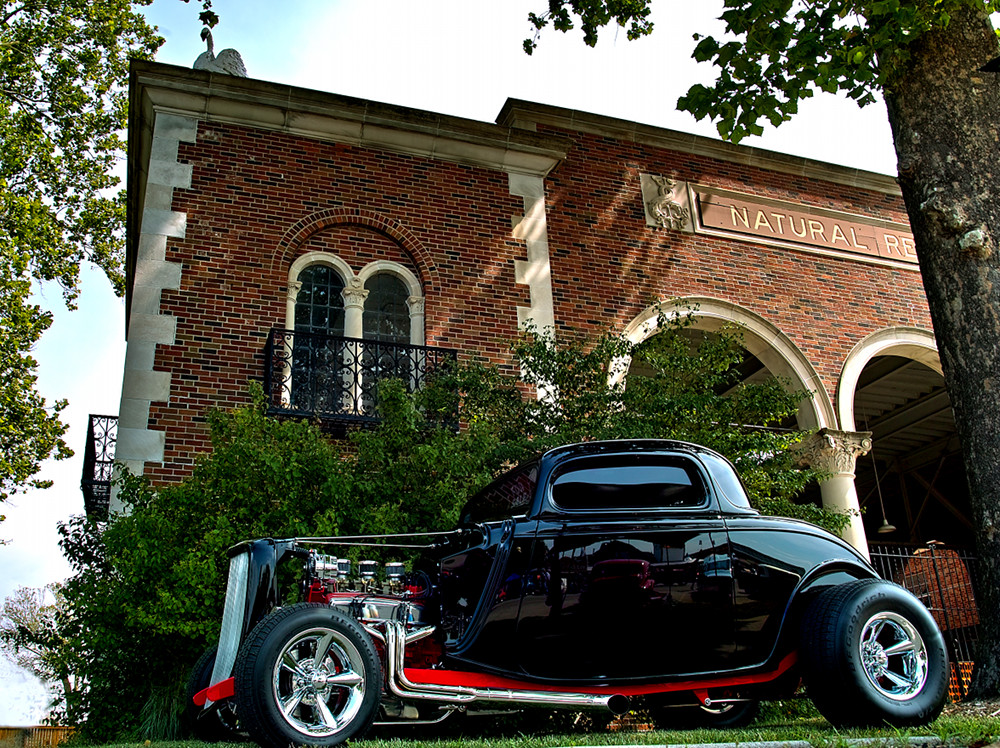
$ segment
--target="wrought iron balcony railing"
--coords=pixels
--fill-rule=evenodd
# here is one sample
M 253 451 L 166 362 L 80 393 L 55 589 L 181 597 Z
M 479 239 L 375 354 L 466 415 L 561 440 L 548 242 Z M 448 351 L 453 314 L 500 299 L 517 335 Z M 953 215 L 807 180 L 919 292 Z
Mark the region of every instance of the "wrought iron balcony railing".
M 271 330 L 266 349 L 265 372 L 265 390 L 269 398 L 269 413 L 317 418 L 344 423 L 373 423 L 377 421 L 378 383 L 386 378 L 401 379 L 411 392 L 423 385 L 429 376 L 447 362 L 456 360 L 456 352 L 452 350 L 276 329 Z
M 84 455 L 81 488 L 83 494 L 86 514 L 90 517 L 99 521 L 108 520 L 113 465 L 117 436 L 118 416 L 103 416 L 90 414 Z

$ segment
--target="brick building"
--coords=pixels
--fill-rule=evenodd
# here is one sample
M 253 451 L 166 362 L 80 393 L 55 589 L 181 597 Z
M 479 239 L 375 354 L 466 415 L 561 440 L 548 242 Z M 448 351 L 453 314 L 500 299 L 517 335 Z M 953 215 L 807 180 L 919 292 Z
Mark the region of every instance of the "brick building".
M 951 543 L 967 540 L 967 502 L 955 435 L 904 208 L 893 178 L 580 112 L 509 99 L 494 125 L 281 85 L 139 61 L 132 66 L 129 140 L 127 351 L 116 458 L 156 481 L 180 480 L 207 446 L 205 409 L 245 403 L 248 380 L 266 381 L 274 410 L 345 420 L 371 418 L 372 370 L 402 371 L 415 382 L 443 356 L 476 354 L 507 362 L 506 344 L 524 323 L 597 332 L 613 328 L 638 341 L 649 335 L 660 303 L 697 303 L 697 327 L 709 331 L 728 321 L 741 326 L 749 354 L 747 378 L 781 374 L 816 393 L 799 413 L 800 426 L 822 429 L 811 454 L 833 474 L 818 490 L 825 504 L 869 508 L 849 534 L 859 546 L 891 512 L 901 540 L 927 540 L 945 516 Z

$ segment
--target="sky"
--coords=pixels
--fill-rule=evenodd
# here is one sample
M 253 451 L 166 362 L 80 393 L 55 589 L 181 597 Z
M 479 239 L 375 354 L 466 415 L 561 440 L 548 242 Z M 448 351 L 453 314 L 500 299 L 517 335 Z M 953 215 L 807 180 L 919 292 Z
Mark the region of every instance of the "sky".
M 721 0 L 661 0 L 654 5 L 654 35 L 634 42 L 609 28 L 594 49 L 584 46 L 579 31 L 562 34 L 547 28 L 530 58 L 521 51 L 521 41 L 532 33 L 526 14 L 547 8 L 546 0 L 252 0 L 213 0 L 221 21 L 214 31 L 216 53 L 229 46 L 241 52 L 250 77 L 493 123 L 508 97 L 579 110 L 715 138 L 715 126 L 675 110 L 676 99 L 692 84 L 712 81 L 713 67 L 691 61 L 692 33 L 718 31 Z M 33 351 L 39 363 L 38 387 L 49 402 L 66 397 L 70 404 L 62 415 L 70 427 L 65 441 L 77 452 L 70 460 L 46 462 L 40 477 L 54 480 L 53 488 L 17 495 L 0 509 L 8 518 L 0 526 L 0 586 L 0 601 L 22 586 L 37 587 L 64 579 L 72 573 L 58 547 L 57 523 L 84 511 L 80 483 L 88 414 L 117 415 L 125 354 L 124 307 L 100 272 L 85 267 L 77 311 L 67 312 L 57 287 L 38 288 L 37 302 L 54 313 L 54 322 Z M 887 174 L 895 174 L 895 158 L 884 108 L 880 103 L 860 110 L 853 102 L 827 94 L 804 102 L 796 119 L 741 144 Z M 156 60 L 188 68 L 206 47 L 200 38 L 199 1 L 155 0 L 145 13 L 166 40 Z M 44 714 L 44 691 L 0 661 L 0 726 L 36 724 Z

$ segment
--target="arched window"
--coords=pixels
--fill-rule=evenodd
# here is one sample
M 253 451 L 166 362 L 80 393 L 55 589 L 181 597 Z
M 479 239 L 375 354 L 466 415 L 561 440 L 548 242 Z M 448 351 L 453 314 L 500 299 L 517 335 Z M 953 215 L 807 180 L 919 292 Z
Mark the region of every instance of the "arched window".
M 374 413 L 379 380 L 392 376 L 416 388 L 424 379 L 428 355 L 418 347 L 424 344 L 424 313 L 422 289 L 415 273 L 397 263 L 382 260 L 370 262 L 357 272 L 338 256 L 324 252 L 310 252 L 298 258 L 290 268 L 283 349 L 278 353 L 283 408 L 326 417 L 355 417 Z
M 368 278 L 365 287 L 368 292 L 364 307 L 363 320 L 363 337 L 367 340 L 376 340 L 382 342 L 407 344 L 411 342 L 411 325 L 410 310 L 407 303 L 410 292 L 401 279 L 391 273 L 381 272 Z
M 298 276 L 300 287 L 295 299 L 294 316 L 294 328 L 296 332 L 309 332 L 330 335 L 343 335 L 345 318 L 343 293 L 345 282 L 336 270 L 326 265 L 313 265 L 304 269 Z
M 294 332 L 291 362 L 290 403 L 294 409 L 310 412 L 332 412 L 340 408 L 345 396 L 345 383 L 339 373 L 342 351 L 330 336 L 343 336 L 345 326 L 344 291 L 345 281 L 335 268 L 323 264 L 315 264 L 304 268 L 298 275 L 298 290 L 294 299 Z

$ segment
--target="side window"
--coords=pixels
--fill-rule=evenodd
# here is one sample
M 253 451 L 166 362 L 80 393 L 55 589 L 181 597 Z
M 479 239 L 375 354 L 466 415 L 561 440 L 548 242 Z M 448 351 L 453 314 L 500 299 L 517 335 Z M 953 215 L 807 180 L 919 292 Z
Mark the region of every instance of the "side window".
M 410 295 L 405 283 L 393 274 L 382 272 L 369 277 L 365 285 L 368 295 L 365 301 L 363 320 L 363 337 L 368 340 L 375 340 L 392 343 L 409 344 L 411 337 L 410 332 L 411 320 L 407 300 Z
M 677 456 L 626 456 L 585 458 L 574 460 L 561 469 L 552 483 L 552 502 L 563 510 L 608 510 L 685 508 L 702 506 L 707 501 L 707 489 L 701 473 L 692 460 Z
M 465 506 L 461 514 L 461 524 L 465 525 L 500 520 L 525 513 L 530 510 L 537 484 L 538 469 L 535 463 L 506 474 L 473 497 Z

